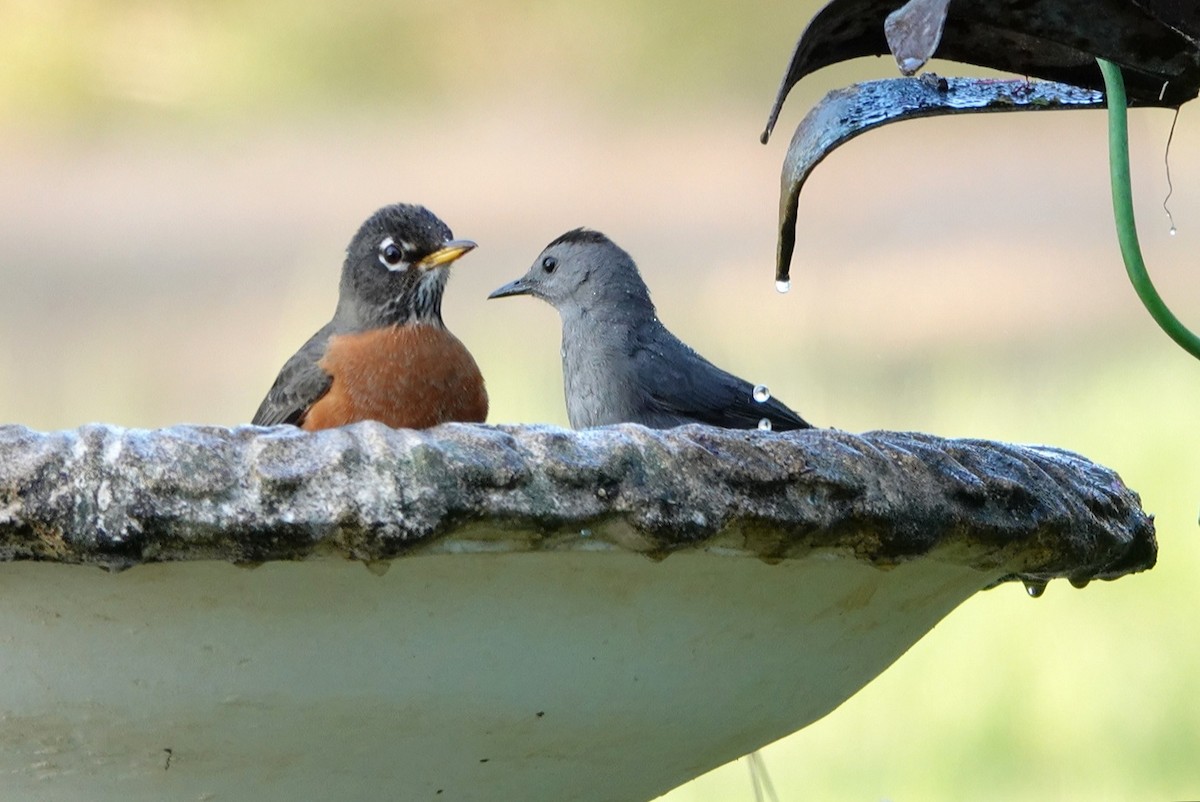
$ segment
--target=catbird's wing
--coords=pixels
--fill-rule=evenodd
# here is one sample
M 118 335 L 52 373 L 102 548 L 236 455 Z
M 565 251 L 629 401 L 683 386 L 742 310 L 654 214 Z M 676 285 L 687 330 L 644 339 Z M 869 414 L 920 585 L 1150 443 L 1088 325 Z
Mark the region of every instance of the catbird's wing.
M 300 426 L 310 407 L 328 391 L 333 379 L 318 364 L 324 355 L 333 325 L 327 324 L 307 341 L 285 364 L 252 420 L 252 424 L 266 426 L 286 423 Z
M 717 367 L 680 341 L 660 324 L 656 330 L 644 332 L 647 336 L 636 338 L 639 344 L 632 355 L 638 382 L 645 394 L 647 424 L 663 426 L 696 422 L 728 428 L 757 428 L 764 417 L 770 421 L 772 429 L 778 431 L 812 428 L 802 417 L 773 397 L 761 403 L 753 398 L 753 385 Z

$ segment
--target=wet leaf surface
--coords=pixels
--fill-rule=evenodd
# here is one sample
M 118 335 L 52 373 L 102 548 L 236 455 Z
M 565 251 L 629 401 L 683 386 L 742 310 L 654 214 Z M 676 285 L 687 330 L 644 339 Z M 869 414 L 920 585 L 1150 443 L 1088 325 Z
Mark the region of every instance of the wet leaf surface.
M 960 2 L 949 5 L 940 45 L 936 45 L 938 57 L 1091 89 L 1102 89 L 1103 81 L 1094 60 L 1100 56 L 1123 67 L 1131 105 L 1176 107 L 1200 94 L 1200 4 L 1178 0 L 991 0 L 987 2 Z M 853 58 L 890 53 L 884 20 L 897 9 L 898 0 L 832 0 L 814 17 L 798 40 L 761 139 L 768 140 L 788 93 L 799 80 L 818 69 Z M 927 40 L 916 52 L 929 49 Z
M 1005 111 L 1030 111 L 1104 107 L 1103 93 L 1052 82 L 1031 82 L 1019 79 L 1007 80 L 948 78 L 927 74 L 918 78 L 898 78 L 863 83 L 830 92 L 797 126 L 782 167 L 776 281 L 790 281 L 790 267 L 795 245 L 800 191 L 811 172 L 833 150 L 862 133 L 887 124 L 914 118 L 940 115 Z

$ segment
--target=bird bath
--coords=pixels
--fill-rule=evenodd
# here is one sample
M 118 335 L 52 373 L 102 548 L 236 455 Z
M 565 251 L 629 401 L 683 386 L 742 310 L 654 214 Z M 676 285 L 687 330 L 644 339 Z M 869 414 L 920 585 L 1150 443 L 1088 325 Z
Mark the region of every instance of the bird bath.
M 1152 523 L 1115 474 L 1067 451 L 898 433 L 728 432 L 694 425 L 663 432 L 627 425 L 576 433 L 554 428 L 451 425 L 418 433 L 369 423 L 312 434 L 290 429 L 186 427 L 141 432 L 99 425 L 46 434 L 0 426 L 0 535 L 3 654 L 0 694 L 0 790 L 5 798 L 116 800 L 211 799 L 645 800 L 813 722 L 854 694 L 971 594 L 1006 580 L 1111 579 L 1152 566 L 1156 551 Z

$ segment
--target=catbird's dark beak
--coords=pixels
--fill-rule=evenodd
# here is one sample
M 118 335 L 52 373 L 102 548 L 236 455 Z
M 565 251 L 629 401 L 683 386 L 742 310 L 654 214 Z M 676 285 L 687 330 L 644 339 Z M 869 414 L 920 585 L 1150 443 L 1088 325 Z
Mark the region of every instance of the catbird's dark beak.
M 493 299 L 511 296 L 522 295 L 527 295 L 531 293 L 531 289 L 526 279 L 522 277 L 508 283 L 493 291 L 488 297 L 488 299 Z

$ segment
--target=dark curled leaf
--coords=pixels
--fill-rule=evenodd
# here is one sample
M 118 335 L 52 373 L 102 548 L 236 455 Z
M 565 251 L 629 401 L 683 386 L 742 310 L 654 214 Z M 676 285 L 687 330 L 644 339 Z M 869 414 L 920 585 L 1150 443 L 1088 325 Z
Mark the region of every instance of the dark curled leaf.
M 1200 93 L 1200 3 L 1190 0 L 966 0 L 948 5 L 940 44 L 935 44 L 940 58 L 1097 90 L 1104 85 L 1094 59 L 1101 57 L 1123 67 L 1130 105 L 1175 108 Z M 831 0 L 815 15 L 797 42 L 761 138 L 766 143 L 789 91 L 800 79 L 826 66 L 861 57 L 890 53 L 884 20 L 901 5 L 900 0 Z
M 927 74 L 919 78 L 898 78 L 863 83 L 830 92 L 800 123 L 791 141 L 782 167 L 776 280 L 788 281 L 795 244 L 799 198 L 802 187 L 813 169 L 833 150 L 862 133 L 887 124 L 913 118 L 951 114 L 1104 107 L 1103 93 L 1051 82 L 1030 82 L 1018 79 L 1006 80 L 947 78 Z

